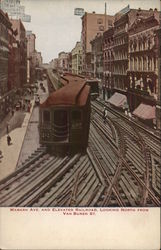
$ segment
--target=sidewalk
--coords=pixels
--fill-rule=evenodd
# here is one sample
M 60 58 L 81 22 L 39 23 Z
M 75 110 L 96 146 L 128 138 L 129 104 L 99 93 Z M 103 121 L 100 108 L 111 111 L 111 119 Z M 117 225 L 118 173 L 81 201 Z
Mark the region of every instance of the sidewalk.
M 39 119 L 39 108 L 37 105 L 34 109 L 30 118 L 30 121 L 28 125 L 24 140 L 22 146 L 17 164 L 17 166 L 21 165 L 36 149 L 40 147 L 39 140 L 39 131 L 38 127 Z M 39 88 L 37 93 L 39 94 L 40 100 L 41 103 L 46 100 L 46 99 L 48 95 L 48 90 L 47 81 L 45 80 L 43 81 L 41 81 L 46 89 L 46 92 L 45 92 L 40 88 Z
M 15 170 L 17 162 L 21 148 L 26 132 L 29 121 L 33 110 L 34 104 L 34 99 L 30 101 L 32 105 L 31 112 L 29 113 L 24 113 L 25 116 L 21 127 L 17 127 L 16 129 L 11 130 L 11 132 L 9 133 L 12 140 L 11 143 L 12 143 L 9 147 L 7 144 L 7 136 L 6 134 L 1 136 L 0 143 L 0 149 L 2 152 L 3 158 L 0 159 L 0 180 L 12 173 Z

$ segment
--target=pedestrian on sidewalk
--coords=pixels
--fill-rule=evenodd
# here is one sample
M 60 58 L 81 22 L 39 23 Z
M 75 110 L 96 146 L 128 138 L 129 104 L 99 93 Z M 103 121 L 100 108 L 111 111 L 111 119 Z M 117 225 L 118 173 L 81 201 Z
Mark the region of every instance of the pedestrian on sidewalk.
M 7 139 L 7 141 L 8 147 L 11 143 L 11 138 L 8 134 Z
M 29 103 L 27 109 L 27 110 L 30 114 L 31 104 L 32 103 Z

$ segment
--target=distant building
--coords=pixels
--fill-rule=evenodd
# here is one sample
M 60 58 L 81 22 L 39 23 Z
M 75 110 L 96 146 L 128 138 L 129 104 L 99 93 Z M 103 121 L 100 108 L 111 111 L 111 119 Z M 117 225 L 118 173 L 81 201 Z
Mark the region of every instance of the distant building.
M 31 32 L 33 31 L 26 31 L 27 41 L 27 55 L 29 56 L 33 55 L 32 54 L 35 50 L 35 45 L 36 35 Z
M 81 42 L 77 42 L 75 46 L 71 52 L 72 54 L 72 73 L 75 74 L 82 74 L 82 49 Z
M 36 65 L 37 67 L 41 67 L 42 63 L 43 63 L 43 59 L 41 53 L 42 52 L 37 52 L 37 57 L 36 55 L 37 60 Z
M 27 36 L 27 82 L 31 84 L 33 84 L 37 77 L 37 75 L 41 75 L 38 72 L 40 71 L 39 67 L 41 67 L 43 58 L 42 60 L 41 52 L 37 52 L 35 47 L 36 41 L 36 35 L 31 32 L 33 31 L 28 31 L 26 32 Z M 42 78 L 40 77 L 38 76 L 38 78 Z
M 27 82 L 29 83 L 33 83 L 35 80 L 35 68 L 33 62 L 33 54 L 35 51 L 35 42 L 36 38 L 35 34 L 32 33 L 32 31 L 28 31 L 26 32 L 27 38 Z
M 72 54 L 70 51 L 68 54 L 67 61 L 68 67 L 67 65 L 67 70 L 68 72 L 72 73 Z
M 68 70 L 68 53 L 63 51 L 64 52 L 60 52 L 58 55 L 58 71 L 61 73 L 67 72 Z
M 50 63 L 50 67 L 54 69 L 54 70 L 58 70 L 58 58 L 54 58 L 56 59 L 52 59 Z
M 113 16 L 111 16 L 103 14 L 96 14 L 95 12 L 91 13 L 89 13 L 85 12 L 85 13 L 82 17 L 82 31 L 81 35 L 82 49 L 82 54 L 83 70 L 84 74 L 86 74 L 90 75 L 91 68 L 89 64 L 89 60 L 91 57 L 91 43 L 90 45 L 91 40 L 93 40 L 97 34 L 103 34 L 103 32 L 113 25 Z

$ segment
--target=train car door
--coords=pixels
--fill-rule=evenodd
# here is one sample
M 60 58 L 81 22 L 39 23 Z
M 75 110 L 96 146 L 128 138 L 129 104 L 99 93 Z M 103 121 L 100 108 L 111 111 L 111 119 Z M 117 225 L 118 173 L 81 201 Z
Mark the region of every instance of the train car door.
M 59 109 L 54 111 L 54 136 L 56 141 L 63 141 L 68 142 L 69 140 L 69 115 L 67 110 Z

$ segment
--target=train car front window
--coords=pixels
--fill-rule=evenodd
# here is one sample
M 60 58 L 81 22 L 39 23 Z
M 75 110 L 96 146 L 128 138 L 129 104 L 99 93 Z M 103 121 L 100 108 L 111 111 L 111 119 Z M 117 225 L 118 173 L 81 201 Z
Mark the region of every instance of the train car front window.
M 43 113 L 43 121 L 46 122 L 50 122 L 50 111 L 45 110 Z

